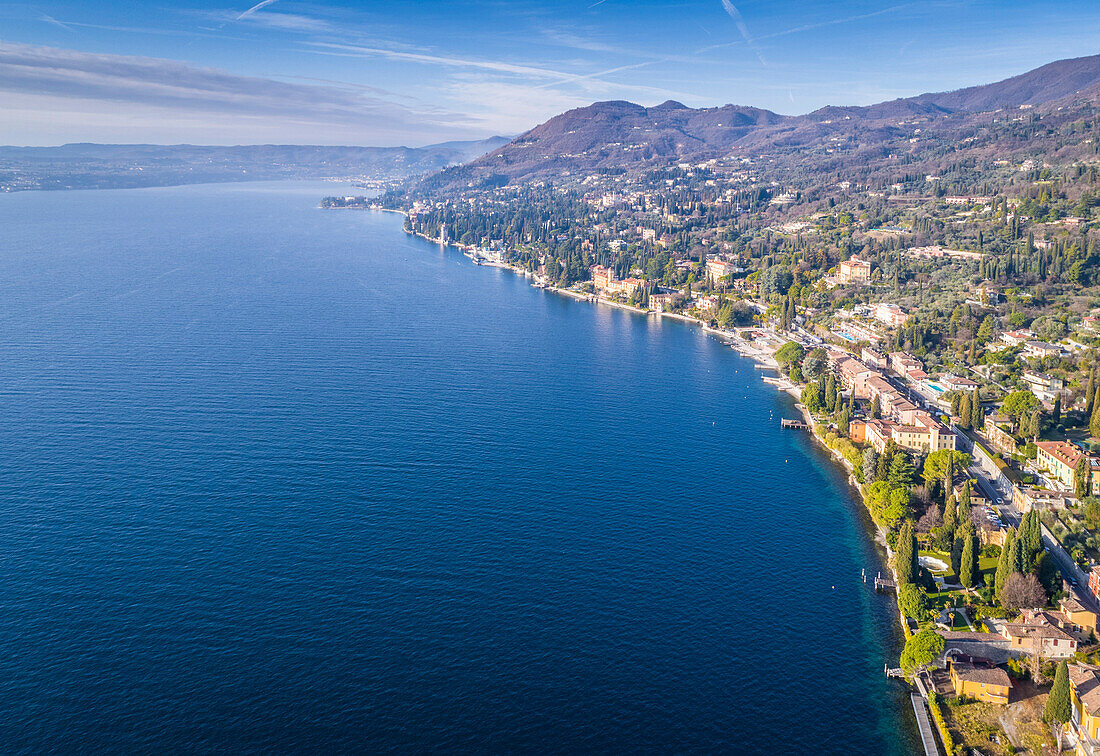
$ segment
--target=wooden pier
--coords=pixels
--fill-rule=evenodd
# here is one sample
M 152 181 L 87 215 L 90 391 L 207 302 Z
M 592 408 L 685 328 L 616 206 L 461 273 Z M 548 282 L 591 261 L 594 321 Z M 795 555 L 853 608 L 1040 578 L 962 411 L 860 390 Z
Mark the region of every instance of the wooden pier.
M 925 756 L 940 756 L 940 750 L 936 741 L 928 709 L 924 698 L 915 692 L 911 694 L 911 701 L 917 721 Z
M 781 428 L 788 429 L 808 430 L 810 426 L 802 421 L 783 418 L 781 421 Z

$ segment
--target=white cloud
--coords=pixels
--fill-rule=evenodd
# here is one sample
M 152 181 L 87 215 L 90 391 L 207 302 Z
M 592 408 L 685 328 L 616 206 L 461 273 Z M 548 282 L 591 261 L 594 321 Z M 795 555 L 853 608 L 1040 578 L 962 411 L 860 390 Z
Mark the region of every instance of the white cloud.
M 259 139 L 303 143 L 412 144 L 485 135 L 493 129 L 474 131 L 463 116 L 428 107 L 415 110 L 360 87 L 296 83 L 235 75 L 216 69 L 195 67 L 173 60 L 87 53 L 70 50 L 0 42 L 0 94 L 5 106 L 0 112 L 0 126 L 8 143 L 53 143 L 64 130 L 64 141 L 91 139 L 116 142 L 112 128 L 120 135 L 147 129 L 150 135 L 139 141 L 201 141 L 209 143 L 255 142 Z

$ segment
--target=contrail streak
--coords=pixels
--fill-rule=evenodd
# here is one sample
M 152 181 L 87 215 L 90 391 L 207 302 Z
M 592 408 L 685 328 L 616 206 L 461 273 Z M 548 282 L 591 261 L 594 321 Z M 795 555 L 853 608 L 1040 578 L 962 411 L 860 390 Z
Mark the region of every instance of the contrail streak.
M 239 15 L 236 20 L 240 20 L 267 6 L 277 2 L 277 0 L 262 0 Z
M 767 65 L 760 51 L 754 44 L 753 39 L 741 14 L 734 4 L 729 0 L 721 0 L 722 5 L 729 16 L 733 19 L 745 42 L 754 52 L 763 66 Z

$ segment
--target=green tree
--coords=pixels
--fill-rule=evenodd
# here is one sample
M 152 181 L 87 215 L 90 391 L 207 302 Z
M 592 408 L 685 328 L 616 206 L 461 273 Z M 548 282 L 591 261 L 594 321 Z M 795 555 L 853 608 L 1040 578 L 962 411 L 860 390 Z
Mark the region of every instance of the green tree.
M 1094 404 L 1094 397 L 1095 367 L 1090 369 L 1089 377 L 1085 392 L 1085 414 L 1091 417 Z
M 1054 681 L 1043 712 L 1043 721 L 1049 724 L 1057 724 L 1062 725 L 1067 723 L 1071 720 L 1072 708 L 1067 660 L 1062 660 L 1058 665 Z
M 875 419 L 881 418 L 882 414 L 880 398 L 876 395 L 872 401 L 869 410 L 869 414 L 870 418 Z
M 869 484 L 874 483 L 877 479 L 878 456 L 872 447 L 868 446 L 864 451 L 863 462 L 863 478 L 865 484 Z
M 946 481 L 948 468 L 955 470 L 961 469 L 965 470 L 971 463 L 972 459 L 969 454 L 953 450 L 945 449 L 932 452 L 926 456 L 922 470 L 922 477 L 927 484 L 931 485 L 940 481 Z
M 1030 391 L 1017 390 L 1010 393 L 1006 396 L 1002 404 L 1001 411 L 1006 415 L 1012 418 L 1016 427 L 1018 427 L 1023 418 L 1040 407 L 1038 400 Z
M 894 565 L 899 585 L 914 583 L 919 569 L 917 544 L 911 523 L 905 521 L 902 525 L 896 541 L 896 549 L 894 559 Z
M 849 410 L 845 409 L 840 412 L 837 421 L 837 425 L 838 431 L 841 436 L 847 437 L 849 433 L 850 423 L 850 415 Z
M 902 652 L 900 661 L 903 671 L 908 675 L 931 663 L 944 653 L 945 645 L 945 639 L 929 627 L 912 635 L 906 642 Z
M 824 409 L 824 388 L 821 380 L 816 380 L 807 384 L 803 389 L 801 393 L 801 402 L 809 413 L 813 414 L 820 414 Z
M 945 504 L 943 515 L 943 526 L 944 530 L 949 530 L 952 535 L 952 537 L 959 524 L 958 515 L 958 509 L 953 494 L 948 493 L 948 498 Z
M 1061 394 L 1055 396 L 1052 412 L 1052 423 L 1057 426 L 1061 421 Z
M 994 585 L 995 593 L 999 599 L 1006 580 L 1013 571 L 1013 545 L 1015 538 L 1015 529 L 1010 527 L 1006 534 L 998 564 L 995 574 Z
M 987 315 L 982 322 L 977 333 L 977 339 L 980 343 L 985 344 L 989 342 L 992 338 L 996 325 L 995 321 L 991 315 Z
M 964 394 L 961 398 L 958 419 L 958 426 L 964 429 L 970 429 L 972 425 L 972 416 L 971 399 L 969 395 Z
M 912 485 L 916 475 L 915 470 L 907 455 L 903 451 L 892 456 L 887 479 L 894 487 L 908 487 Z
M 961 530 L 962 534 L 961 538 L 962 544 L 959 572 L 959 583 L 965 587 L 970 588 L 977 584 L 979 573 L 978 567 L 979 563 L 978 544 L 973 525 L 968 519 L 963 525 Z
M 971 410 L 970 427 L 979 430 L 984 429 L 985 416 L 980 396 L 979 388 L 975 388 L 971 396 Z
M 1037 510 L 1030 510 L 1023 517 L 1017 538 L 1021 543 L 1025 569 L 1029 569 L 1036 555 L 1042 551 L 1042 533 Z
M 1089 495 L 1089 480 L 1091 476 L 1091 472 L 1088 457 L 1082 456 L 1074 470 L 1073 478 L 1075 495 L 1078 500 L 1082 500 Z
M 1094 401 L 1094 406 L 1090 417 L 1089 426 L 1090 435 L 1094 438 L 1100 438 L 1100 402 Z M 1100 393 L 1100 389 L 1098 389 L 1098 393 Z
M 791 366 L 801 362 L 805 355 L 805 351 L 801 344 L 793 341 L 789 341 L 781 346 L 776 352 L 774 356 L 780 367 L 789 372 Z
M 1038 410 L 1034 410 L 1028 417 L 1024 430 L 1025 435 L 1030 436 L 1033 440 L 1037 440 L 1040 434 L 1041 428 L 1041 414 Z
M 899 585 L 899 607 L 904 616 L 920 621 L 924 620 L 929 608 L 929 600 L 927 594 L 919 587 L 911 583 Z

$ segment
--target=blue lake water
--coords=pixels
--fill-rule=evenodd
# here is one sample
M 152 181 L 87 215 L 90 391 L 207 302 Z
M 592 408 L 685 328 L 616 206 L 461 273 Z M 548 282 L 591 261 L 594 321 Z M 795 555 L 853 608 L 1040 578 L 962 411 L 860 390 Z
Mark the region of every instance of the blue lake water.
M 862 584 L 859 570 L 880 568 L 865 522 L 839 472 L 802 433 L 778 429 L 791 404 L 763 383 L 752 364 L 691 326 L 573 301 L 531 288 L 523 279 L 403 234 L 395 214 L 316 209 L 327 185 L 240 184 L 140 190 L 0 195 L 0 746 L 9 751 L 227 751 L 912 753 L 915 728 L 905 692 L 882 677 L 883 663 L 896 661 L 898 636 L 889 601 Z

